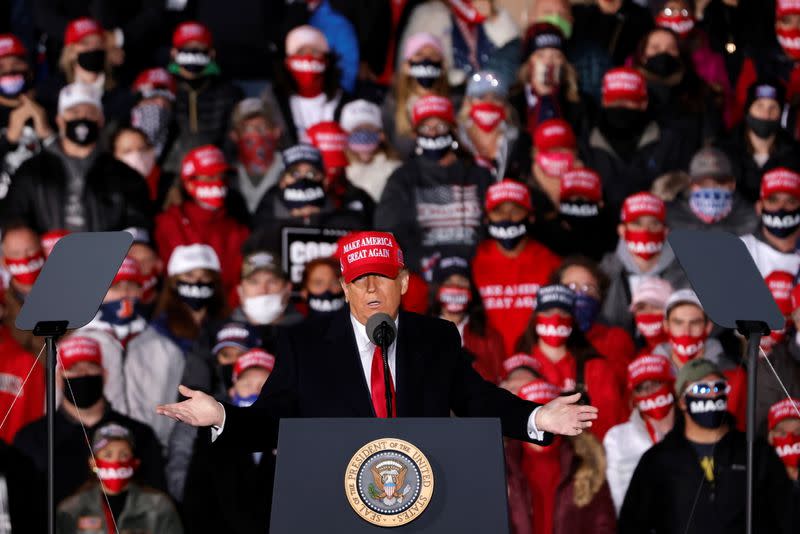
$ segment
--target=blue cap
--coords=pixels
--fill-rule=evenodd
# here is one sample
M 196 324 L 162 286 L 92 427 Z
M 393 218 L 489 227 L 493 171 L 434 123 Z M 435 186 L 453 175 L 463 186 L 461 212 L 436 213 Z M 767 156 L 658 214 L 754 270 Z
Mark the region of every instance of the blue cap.
M 212 353 L 216 354 L 225 347 L 235 347 L 240 348 L 245 351 L 260 346 L 261 342 L 258 334 L 252 326 L 243 322 L 235 321 L 226 323 L 217 331 L 216 338 L 216 343 L 212 349 Z

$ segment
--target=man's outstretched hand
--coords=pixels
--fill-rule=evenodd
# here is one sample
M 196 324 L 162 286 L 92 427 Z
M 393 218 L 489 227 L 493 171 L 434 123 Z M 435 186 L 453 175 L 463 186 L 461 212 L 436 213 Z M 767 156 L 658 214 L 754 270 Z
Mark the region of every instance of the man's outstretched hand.
M 200 391 L 190 389 L 180 384 L 178 388 L 179 393 L 187 398 L 187 400 L 172 404 L 160 405 L 155 408 L 157 413 L 196 427 L 222 426 L 224 419 L 224 409 L 213 397 Z
M 569 396 L 558 397 L 541 407 L 536 413 L 535 422 L 537 429 L 555 434 L 571 436 L 581 434 L 583 430 L 591 427 L 593 420 L 597 419 L 598 409 L 592 406 L 576 404 L 580 399 L 582 393 L 576 393 Z

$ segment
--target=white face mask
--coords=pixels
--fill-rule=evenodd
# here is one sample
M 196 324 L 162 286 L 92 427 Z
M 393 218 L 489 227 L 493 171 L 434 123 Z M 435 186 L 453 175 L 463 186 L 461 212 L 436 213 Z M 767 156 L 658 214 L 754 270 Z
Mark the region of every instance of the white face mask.
M 135 151 L 129 152 L 120 157 L 119 160 L 131 167 L 144 177 L 148 177 L 155 164 L 155 154 L 153 150 L 147 150 L 145 151 Z
M 265 325 L 270 324 L 278 318 L 283 312 L 285 308 L 284 299 L 284 294 L 274 294 L 262 295 L 243 299 L 242 306 L 244 313 L 251 322 L 258 325 Z

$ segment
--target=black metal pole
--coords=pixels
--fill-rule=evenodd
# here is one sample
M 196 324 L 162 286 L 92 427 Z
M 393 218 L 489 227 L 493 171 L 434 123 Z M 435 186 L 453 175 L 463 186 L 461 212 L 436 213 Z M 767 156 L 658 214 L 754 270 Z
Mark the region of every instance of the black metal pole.
M 387 411 L 387 418 L 392 418 L 392 406 L 391 383 L 390 371 L 388 359 L 388 353 L 389 349 L 384 340 L 381 343 L 381 348 L 384 372 L 384 378 L 385 392 Z M 386 336 L 381 339 L 385 340 Z
M 55 534 L 55 471 L 54 466 L 55 432 L 54 428 L 56 404 L 55 398 L 56 384 L 55 376 L 57 356 L 55 340 L 54 335 L 45 337 L 47 353 L 46 358 L 46 405 L 47 439 L 47 472 L 48 534 Z
M 755 423 L 756 389 L 756 378 L 760 341 L 763 334 L 755 329 L 751 329 L 748 338 L 747 351 L 748 365 L 747 374 L 748 378 L 747 391 L 746 433 L 747 455 L 746 522 L 746 534 L 753 534 L 754 482 L 754 455 Z

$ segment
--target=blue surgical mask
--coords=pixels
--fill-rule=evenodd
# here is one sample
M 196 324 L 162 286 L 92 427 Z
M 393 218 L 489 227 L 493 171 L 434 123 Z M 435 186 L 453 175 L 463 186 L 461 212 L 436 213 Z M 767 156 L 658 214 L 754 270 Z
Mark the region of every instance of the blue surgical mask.
M 129 324 L 133 321 L 140 315 L 138 299 L 132 298 L 124 298 L 122 299 L 101 304 L 99 309 L 100 313 L 100 320 L 108 323 L 114 325 L 124 326 Z
M 577 324 L 581 332 L 587 332 L 593 325 L 600 311 L 600 301 L 592 296 L 582 293 L 576 293 L 574 312 L 574 316 Z
M 717 222 L 726 217 L 732 211 L 733 197 L 733 192 L 725 188 L 711 187 L 697 190 L 691 193 L 689 201 L 690 208 L 695 215 L 706 224 L 712 224 Z
M 244 397 L 239 396 L 238 393 L 234 393 L 232 400 L 232 404 L 238 407 L 249 407 L 253 405 L 258 398 L 259 394 L 254 394 Z

